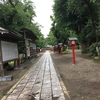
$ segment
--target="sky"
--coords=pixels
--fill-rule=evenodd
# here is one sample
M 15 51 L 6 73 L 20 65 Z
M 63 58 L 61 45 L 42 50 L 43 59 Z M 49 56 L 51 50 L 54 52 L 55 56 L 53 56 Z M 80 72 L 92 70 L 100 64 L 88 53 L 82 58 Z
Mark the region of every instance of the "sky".
M 41 25 L 43 26 L 43 28 L 41 27 L 41 31 L 44 36 L 44 37 L 48 37 L 47 36 L 49 33 L 51 26 L 52 20 L 51 22 L 50 15 L 53 15 L 52 7 L 53 3 L 53 0 L 31 0 L 33 1 L 36 8 L 35 7 L 36 16 L 38 16 L 34 18 L 35 22 L 37 22 Z

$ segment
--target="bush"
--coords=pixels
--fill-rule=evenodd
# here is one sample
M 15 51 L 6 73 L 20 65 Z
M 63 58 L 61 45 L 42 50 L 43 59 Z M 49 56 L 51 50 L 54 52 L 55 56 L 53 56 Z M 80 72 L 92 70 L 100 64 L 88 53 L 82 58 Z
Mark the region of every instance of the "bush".
M 88 49 L 84 49 L 86 50 L 82 50 L 82 54 L 84 54 L 88 53 Z
M 94 43 L 88 48 L 89 52 L 89 55 L 92 56 L 97 56 L 96 47 L 100 47 L 100 42 L 96 42 L 98 43 Z

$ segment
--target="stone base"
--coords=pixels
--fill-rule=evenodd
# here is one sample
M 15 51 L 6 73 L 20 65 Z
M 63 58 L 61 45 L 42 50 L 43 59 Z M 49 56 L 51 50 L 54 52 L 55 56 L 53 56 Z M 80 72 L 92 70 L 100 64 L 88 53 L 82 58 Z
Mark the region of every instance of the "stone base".
M 20 66 L 14 68 L 14 70 L 16 70 L 25 69 L 26 67 L 27 66 L 18 67 Z
M 7 81 L 12 81 L 13 80 L 13 76 L 11 75 L 8 76 L 0 77 L 0 82 Z
M 93 58 L 97 60 L 100 59 L 100 57 L 99 56 L 96 56 Z

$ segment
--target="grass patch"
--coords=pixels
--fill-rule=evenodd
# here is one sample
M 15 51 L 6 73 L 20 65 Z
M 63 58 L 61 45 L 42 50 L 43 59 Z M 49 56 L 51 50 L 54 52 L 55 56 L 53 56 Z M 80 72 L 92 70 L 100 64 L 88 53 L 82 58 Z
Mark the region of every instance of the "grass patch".
M 61 53 L 63 54 L 67 54 L 71 52 L 68 50 L 66 50 Z
M 94 62 L 100 64 L 100 59 L 93 59 Z
M 8 62 L 9 65 L 13 65 L 14 63 L 14 61 L 12 61 Z
M 1 100 L 1 99 L 3 96 L 0 92 L 0 100 Z
M 76 96 L 82 99 L 82 100 L 86 98 L 85 96 L 82 96 L 78 93 L 76 93 Z

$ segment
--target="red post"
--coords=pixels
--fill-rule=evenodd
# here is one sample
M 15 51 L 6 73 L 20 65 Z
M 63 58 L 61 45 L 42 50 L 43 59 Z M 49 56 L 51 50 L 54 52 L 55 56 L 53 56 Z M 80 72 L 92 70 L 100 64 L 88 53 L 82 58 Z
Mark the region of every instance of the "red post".
M 20 63 L 19 59 L 16 59 L 16 65 L 14 66 L 19 66 L 20 68 Z
M 73 60 L 73 64 L 76 64 L 75 56 L 74 47 L 73 45 L 72 47 L 72 52 Z

